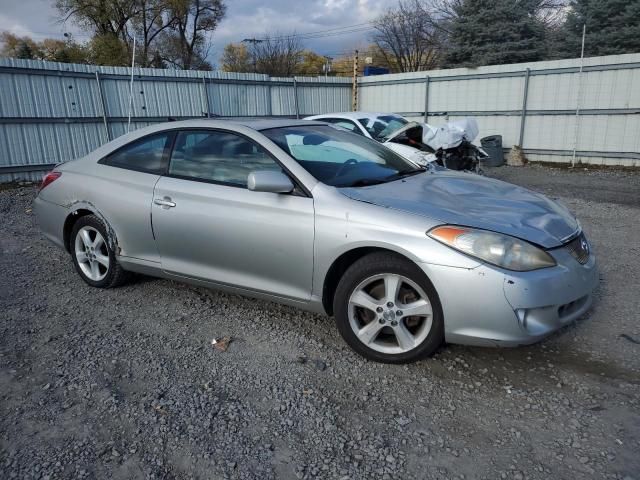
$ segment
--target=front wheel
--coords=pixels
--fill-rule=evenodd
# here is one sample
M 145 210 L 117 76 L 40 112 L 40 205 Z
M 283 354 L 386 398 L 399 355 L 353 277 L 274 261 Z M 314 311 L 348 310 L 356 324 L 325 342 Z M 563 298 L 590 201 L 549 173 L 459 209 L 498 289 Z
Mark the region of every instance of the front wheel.
M 338 329 L 345 340 L 356 352 L 371 360 L 387 363 L 406 363 L 418 360 L 434 353 L 444 340 L 444 325 L 441 305 L 435 289 L 425 274 L 413 263 L 397 255 L 384 253 L 373 253 L 358 260 L 346 271 L 339 283 L 334 300 L 334 308 Z

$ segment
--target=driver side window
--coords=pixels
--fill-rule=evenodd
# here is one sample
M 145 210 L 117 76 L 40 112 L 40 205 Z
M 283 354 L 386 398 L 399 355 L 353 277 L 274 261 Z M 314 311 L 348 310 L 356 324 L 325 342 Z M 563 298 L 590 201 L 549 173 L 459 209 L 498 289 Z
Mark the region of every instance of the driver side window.
M 281 167 L 267 152 L 263 147 L 242 136 L 230 132 L 207 130 L 180 131 L 177 136 L 171 157 L 168 175 L 186 179 L 205 181 L 247 188 L 247 179 L 250 172 L 266 170 L 282 171 Z

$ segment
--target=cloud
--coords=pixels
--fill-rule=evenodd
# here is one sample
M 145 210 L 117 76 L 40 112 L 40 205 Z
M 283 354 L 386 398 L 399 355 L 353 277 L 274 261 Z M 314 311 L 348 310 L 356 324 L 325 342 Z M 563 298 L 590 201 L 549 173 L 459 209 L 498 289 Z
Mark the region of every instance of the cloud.
M 4 30 L 18 36 L 29 36 L 33 37 L 34 34 L 27 26 L 20 23 L 16 23 L 14 19 L 7 16 L 3 14 L 0 14 L 0 25 L 4 25 Z
M 65 24 L 60 21 L 58 12 L 55 8 L 53 0 L 0 0 L 0 30 L 5 30 L 20 36 L 29 36 L 37 40 L 41 40 L 45 38 L 62 38 L 64 32 L 70 32 L 76 35 L 82 35 L 79 29 L 69 22 Z
M 210 37 L 211 42 L 210 59 L 213 63 L 217 63 L 224 47 L 227 43 L 240 41 L 246 38 L 259 38 L 269 35 L 315 32 L 362 24 L 373 20 L 397 1 L 386 0 L 227 0 L 227 15 L 218 28 Z M 53 0 L 0 0 L 0 23 L 4 28 L 18 35 L 29 35 L 39 40 L 47 37 L 62 38 L 63 32 L 70 32 L 83 41 L 87 35 L 69 21 L 65 24 L 60 23 L 58 13 L 55 9 Z M 370 31 L 359 31 L 341 35 L 335 35 L 303 40 L 304 46 L 324 54 L 334 54 L 360 47 L 367 44 Z
M 303 1 L 287 0 L 271 0 L 266 7 L 264 0 L 237 0 L 232 3 L 228 2 L 227 16 L 212 36 L 213 47 L 209 55 L 217 62 L 225 44 L 232 42 L 238 42 L 246 38 L 259 38 L 269 35 L 315 32 L 362 24 L 372 21 L 393 4 L 388 1 L 382 0 L 307 0 Z M 322 36 L 322 37 L 302 40 L 305 47 L 326 54 L 334 55 L 367 44 L 370 31 L 359 31 L 347 34 Z

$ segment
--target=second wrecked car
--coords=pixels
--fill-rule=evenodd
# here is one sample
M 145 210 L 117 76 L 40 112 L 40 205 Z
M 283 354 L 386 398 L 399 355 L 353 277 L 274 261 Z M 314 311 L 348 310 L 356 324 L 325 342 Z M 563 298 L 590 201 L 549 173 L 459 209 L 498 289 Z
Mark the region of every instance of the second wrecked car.
M 452 170 L 479 171 L 480 160 L 487 157 L 487 153 L 472 143 L 478 135 L 479 131 L 475 118 L 465 118 L 458 121 L 448 122 L 440 126 L 434 126 L 426 123 L 412 122 L 398 114 L 390 113 L 355 112 L 343 112 L 310 116 L 305 119 L 326 122 L 378 141 L 408 159 L 423 165 L 432 161 Z

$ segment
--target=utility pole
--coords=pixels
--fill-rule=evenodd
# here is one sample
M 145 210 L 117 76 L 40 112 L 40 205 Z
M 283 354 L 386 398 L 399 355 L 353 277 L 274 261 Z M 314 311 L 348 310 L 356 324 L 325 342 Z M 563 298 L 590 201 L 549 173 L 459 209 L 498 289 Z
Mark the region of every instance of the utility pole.
M 358 84 L 357 80 L 358 72 L 358 61 L 359 59 L 358 54 L 359 54 L 358 50 L 355 50 L 354 60 L 353 67 L 353 74 L 352 97 L 352 111 L 357 111 L 358 107 Z
M 251 38 L 247 38 L 240 41 L 243 43 L 248 43 L 252 44 L 252 51 L 253 63 L 254 73 L 258 72 L 257 71 L 257 58 L 255 48 L 256 44 L 264 42 L 265 41 L 261 39 Z
M 325 65 L 324 63 L 323 68 L 325 75 L 325 79 L 327 78 L 328 74 L 331 70 L 331 62 L 333 59 L 332 57 L 326 56 L 325 57 Z

